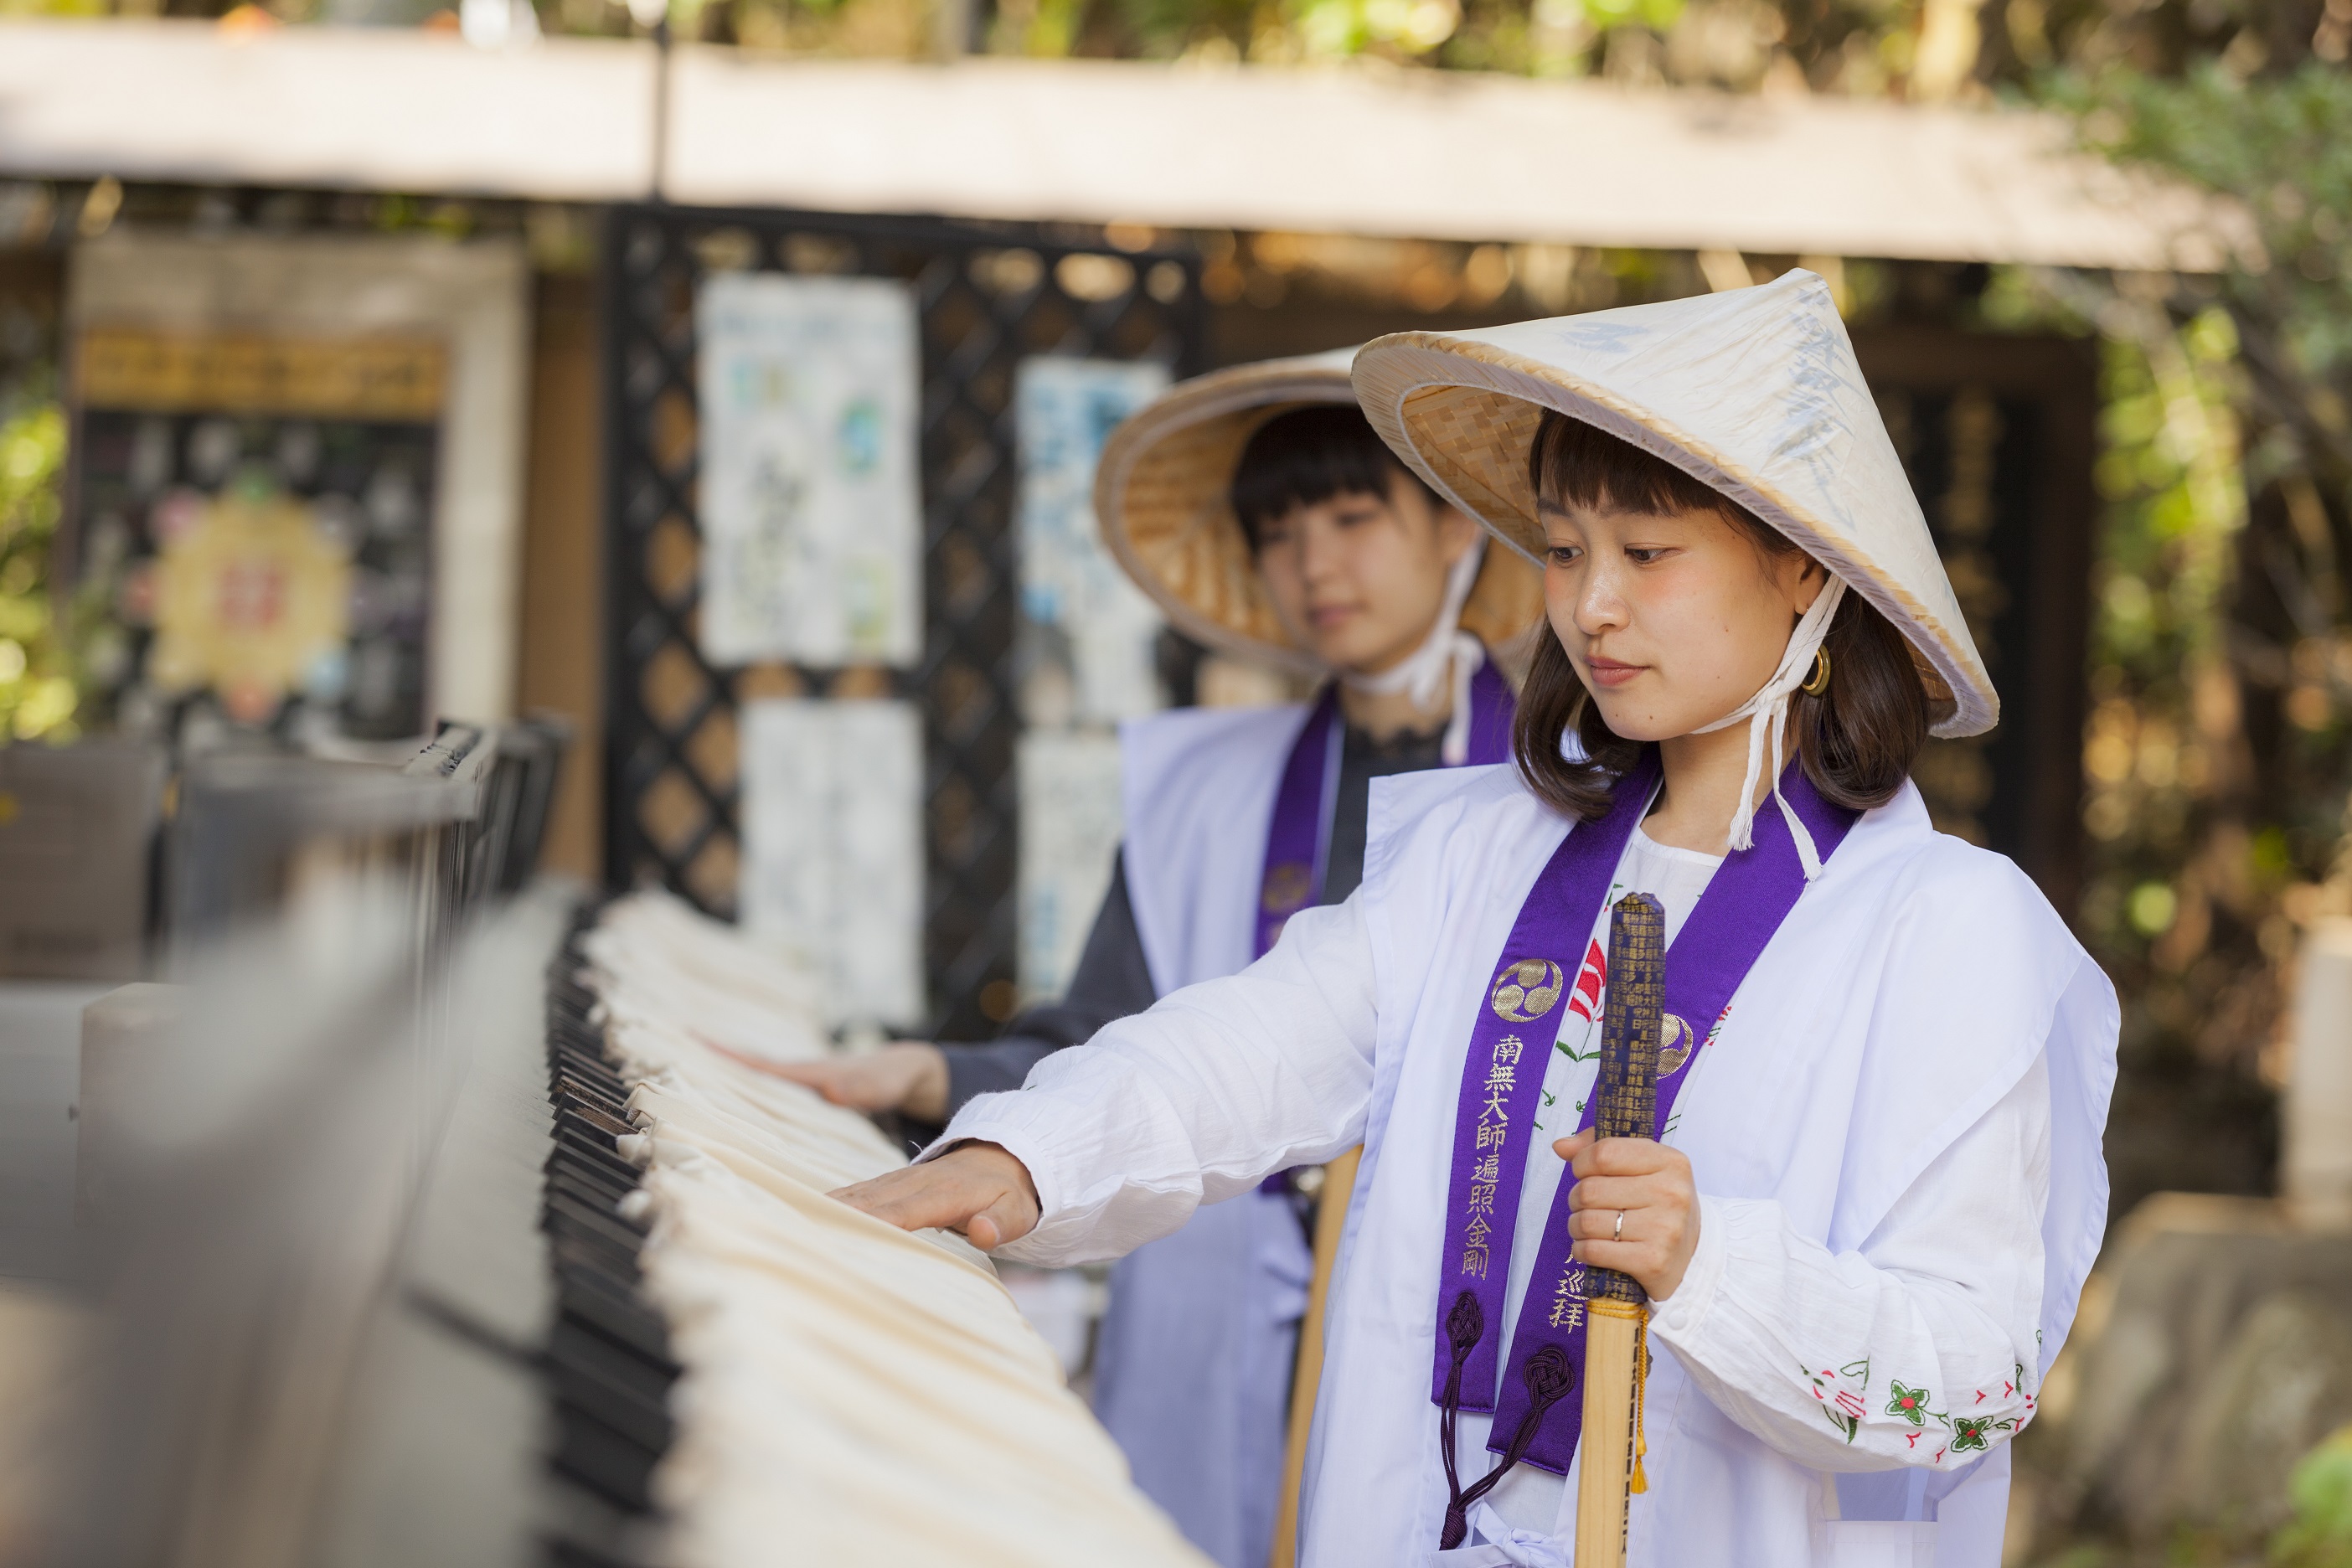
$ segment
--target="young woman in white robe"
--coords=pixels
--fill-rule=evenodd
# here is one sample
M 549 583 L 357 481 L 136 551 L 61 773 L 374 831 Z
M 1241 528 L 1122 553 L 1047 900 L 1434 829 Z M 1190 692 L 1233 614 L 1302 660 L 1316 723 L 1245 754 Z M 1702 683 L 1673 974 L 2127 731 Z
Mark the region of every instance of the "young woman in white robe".
M 1040 1061 L 1166 994 L 1247 967 L 1297 908 L 1340 901 L 1359 881 L 1372 778 L 1504 757 L 1510 744 L 1511 695 L 1484 641 L 1519 641 L 1539 615 L 1538 575 L 1515 553 L 1486 550 L 1475 524 L 1435 498 L 1367 427 L 1348 380 L 1352 351 L 1221 370 L 1174 387 L 1111 434 L 1099 468 L 1096 510 L 1113 555 L 1184 631 L 1218 652 L 1325 679 L 1318 700 L 1305 704 L 1181 709 L 1129 722 L 1120 733 L 1124 835 L 1117 868 L 1066 995 L 1015 1018 L 999 1039 L 976 1046 L 898 1041 L 865 1056 L 773 1069 L 855 1107 L 940 1124 L 977 1095 L 1017 1088 Z M 1221 1568 L 1264 1568 L 1276 1526 L 1298 1329 L 1314 1267 L 1296 1194 L 1278 1178 L 1126 1255 L 1115 1272 L 1094 1363 L 1095 1410 L 1129 1456 L 1138 1483 Z
M 1996 1568 L 2013 1434 L 2029 1421 L 2105 1226 L 2104 1126 L 2117 1024 L 2114 991 L 2037 891 L 2007 860 L 1935 832 L 1905 772 L 1924 734 L 1988 729 L 1998 706 L 1824 286 L 1801 271 L 1754 290 L 1481 332 L 1381 339 L 1358 358 L 1355 384 L 1376 426 L 1427 479 L 1544 565 L 1551 631 L 1521 704 L 1517 765 L 1396 780 L 1377 793 L 1363 884 L 1346 904 L 1294 917 L 1275 950 L 1237 977 L 1189 988 L 1040 1068 L 1022 1092 L 975 1100 L 921 1164 L 842 1194 L 897 1224 L 953 1226 L 1004 1256 L 1055 1264 L 1119 1255 L 1280 1168 L 1366 1143 L 1333 1300 L 1304 1503 L 1305 1563 L 1566 1566 L 1575 1522 L 1574 1463 L 1516 1467 L 1466 1509 L 1461 1490 L 1494 1466 L 1506 1381 L 1464 1400 L 1450 1466 L 1432 1392 L 1455 1278 L 1469 1037 L 1486 1010 L 1553 1026 L 1536 1140 L 1492 1236 L 1503 1331 L 1543 1323 L 1529 1278 L 1549 1226 L 1564 1226 L 1577 1263 L 1630 1273 L 1653 1299 L 1645 1491 L 1630 1500 L 1629 1561 L 1637 1566 L 1851 1564 Z M 1682 1037 L 1681 1085 L 1661 1142 L 1570 1136 L 1590 1085 L 1603 976 L 1568 971 L 1584 940 L 1559 942 L 1557 980 L 1511 948 L 1557 853 L 1612 825 L 1626 836 L 1609 883 L 1657 895 L 1668 912 L 1667 976 L 1708 958 L 1670 945 L 1714 887 L 1782 856 L 1796 890 L 1713 1026 Z M 1572 725 L 1592 763 L 1560 760 Z

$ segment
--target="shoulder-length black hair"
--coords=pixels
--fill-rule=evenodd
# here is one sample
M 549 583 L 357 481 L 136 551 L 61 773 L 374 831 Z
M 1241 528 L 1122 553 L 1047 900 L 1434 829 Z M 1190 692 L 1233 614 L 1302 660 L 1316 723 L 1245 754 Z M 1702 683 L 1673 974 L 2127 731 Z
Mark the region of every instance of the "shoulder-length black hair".
M 1883 805 L 1902 787 L 1927 737 L 1931 702 L 1908 645 L 1900 632 L 1859 594 L 1850 592 L 1840 605 L 1822 645 L 1831 658 L 1827 689 L 1818 697 L 1799 692 L 1790 706 L 1796 753 L 1807 775 L 1825 799 L 1854 810 Z M 1715 510 L 1768 558 L 1784 558 L 1801 547 L 1730 499 L 1666 461 L 1591 425 L 1547 409 L 1530 447 L 1529 478 L 1536 495 L 1555 503 L 1647 513 L 1693 510 Z M 1606 812 L 1613 782 L 1635 764 L 1641 747 L 1609 730 L 1556 634 L 1542 636 L 1517 707 L 1513 735 L 1517 761 L 1531 789 L 1554 808 L 1582 820 Z M 1571 762 L 1561 755 L 1562 737 L 1572 730 L 1583 745 L 1584 759 Z

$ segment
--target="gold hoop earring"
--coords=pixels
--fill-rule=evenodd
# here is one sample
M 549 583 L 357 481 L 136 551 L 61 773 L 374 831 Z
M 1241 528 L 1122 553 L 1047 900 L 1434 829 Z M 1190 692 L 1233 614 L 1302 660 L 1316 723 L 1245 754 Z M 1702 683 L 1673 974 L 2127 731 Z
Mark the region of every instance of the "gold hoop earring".
M 1831 668 L 1831 659 L 1825 648 L 1818 648 L 1816 652 L 1813 668 L 1800 689 L 1804 694 L 1819 698 L 1824 696 L 1828 690 Z

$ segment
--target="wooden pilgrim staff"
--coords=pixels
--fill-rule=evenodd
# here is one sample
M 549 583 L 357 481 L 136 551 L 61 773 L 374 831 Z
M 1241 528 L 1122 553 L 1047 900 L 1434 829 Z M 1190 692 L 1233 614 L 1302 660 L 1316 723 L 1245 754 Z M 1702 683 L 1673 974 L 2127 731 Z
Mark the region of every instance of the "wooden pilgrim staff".
M 1362 1151 L 1360 1144 L 1317 1171 L 1321 1183 L 1316 1206 L 1313 1271 L 1307 1305 L 1300 1327 L 1288 1423 L 1286 1459 L 1274 1541 L 1269 1556 L 1270 1568 L 1292 1568 L 1297 1560 L 1299 1497 L 1313 1412 L 1319 1388 L 1329 1289 Z
M 1646 1489 L 1641 1473 L 1642 1404 L 1646 1368 L 1647 1295 L 1633 1279 L 1612 1269 L 1589 1269 L 1585 1373 L 1574 1568 L 1622 1568 L 1625 1559 L 1629 1493 Z M 1594 1124 L 1600 1139 L 1654 1137 L 1664 984 L 1664 913 L 1656 899 L 1635 892 L 1612 907 L 1610 927 L 1606 995 Z

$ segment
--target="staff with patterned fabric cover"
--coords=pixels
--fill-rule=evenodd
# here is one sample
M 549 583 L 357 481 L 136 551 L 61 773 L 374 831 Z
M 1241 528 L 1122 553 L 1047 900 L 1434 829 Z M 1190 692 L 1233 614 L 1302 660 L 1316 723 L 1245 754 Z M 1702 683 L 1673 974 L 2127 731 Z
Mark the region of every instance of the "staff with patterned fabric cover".
M 1487 649 L 1522 642 L 1540 616 L 1540 576 L 1516 552 L 1487 549 L 1477 525 L 1443 502 L 1383 445 L 1356 405 L 1348 352 L 1227 369 L 1179 385 L 1113 432 L 1097 469 L 1097 504 L 1108 547 L 1178 626 L 1211 648 L 1321 679 L 1308 705 L 1176 710 L 1126 725 L 1121 735 L 1125 838 L 1112 882 L 1064 1000 L 1015 1019 L 1003 1038 L 981 1047 L 900 1043 L 866 1058 L 782 1070 L 844 1102 L 941 1121 L 987 1091 L 1013 1089 L 1049 1054 L 1191 984 L 1235 973 L 1274 945 L 1290 917 L 1345 899 L 1360 881 L 1371 780 L 1413 770 L 1502 761 L 1508 750 L 1513 697 Z M 1096 1408 L 1129 1456 L 1139 1484 L 1225 1568 L 1265 1568 L 1276 1522 L 1294 1352 L 1313 1267 L 1296 1194 L 1277 1173 L 1125 1258 L 1115 1273 L 1096 1365 Z
M 1427 480 L 1544 567 L 1549 626 L 1521 696 L 1512 766 L 1389 781 L 1375 791 L 1363 883 L 1347 903 L 1295 916 L 1274 950 L 1238 976 L 1185 990 L 1041 1067 L 1021 1093 L 974 1102 L 919 1163 L 840 1194 L 895 1224 L 953 1226 L 1003 1256 L 1048 1264 L 1123 1254 L 1271 1172 L 1365 1143 L 1333 1300 L 1305 1497 L 1303 1561 L 1311 1568 L 1563 1568 L 1575 1535 L 1591 1269 L 1628 1274 L 1651 1299 L 1643 1489 L 1628 1502 L 1627 1561 L 1636 1568 L 1997 1567 L 2011 1450 L 2071 1321 L 2106 1216 L 2102 1140 L 2118 1026 L 2116 993 L 2031 882 L 2008 859 L 1934 831 L 1908 770 L 1927 735 L 1980 733 L 1997 720 L 1997 699 L 1825 285 L 1798 270 L 1749 290 L 1468 332 L 1398 334 L 1361 352 L 1354 383 L 1373 426 Z M 1635 891 L 1658 900 L 1666 927 L 1654 1137 L 1596 1140 L 1589 1131 L 1608 904 Z

